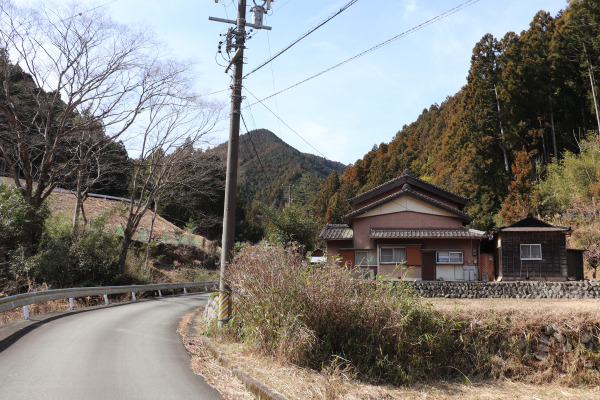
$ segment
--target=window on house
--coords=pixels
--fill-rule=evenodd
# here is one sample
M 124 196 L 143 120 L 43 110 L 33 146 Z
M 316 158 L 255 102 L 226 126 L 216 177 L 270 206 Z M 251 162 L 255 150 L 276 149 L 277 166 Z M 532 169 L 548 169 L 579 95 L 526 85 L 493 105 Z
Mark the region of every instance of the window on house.
M 406 249 L 404 248 L 385 247 L 380 249 L 380 263 L 391 263 L 398 264 L 406 262 Z
M 437 264 L 463 264 L 463 252 L 457 252 L 446 251 L 442 252 L 437 252 L 436 255 L 436 260 Z
M 541 244 L 520 244 L 520 260 L 542 260 L 542 255 Z
M 354 265 L 358 267 L 359 266 L 363 267 L 366 266 L 377 266 L 376 259 L 376 250 L 366 250 L 364 251 L 355 251 L 355 261 Z

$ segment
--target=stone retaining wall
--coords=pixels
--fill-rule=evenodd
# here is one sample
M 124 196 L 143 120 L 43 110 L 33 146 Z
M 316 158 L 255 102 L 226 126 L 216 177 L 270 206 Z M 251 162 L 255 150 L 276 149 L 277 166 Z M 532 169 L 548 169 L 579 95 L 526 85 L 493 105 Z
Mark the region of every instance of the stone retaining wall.
M 409 282 L 419 295 L 426 297 L 465 298 L 531 298 L 535 299 L 546 298 L 600 299 L 600 281 L 594 281 L 553 282 L 541 281 L 511 282 L 460 282 L 438 281 L 427 281 Z

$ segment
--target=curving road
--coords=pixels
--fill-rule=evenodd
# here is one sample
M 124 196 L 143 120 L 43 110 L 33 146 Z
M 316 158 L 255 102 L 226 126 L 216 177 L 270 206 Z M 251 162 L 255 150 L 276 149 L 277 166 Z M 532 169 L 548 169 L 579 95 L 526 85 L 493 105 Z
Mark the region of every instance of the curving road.
M 206 303 L 207 294 L 174 297 L 168 297 L 69 314 L 39 324 L 10 344 L 0 345 L 0 399 L 157 399 L 221 399 L 218 392 L 206 384 L 202 378 L 192 373 L 190 366 L 190 357 L 184 347 L 177 329 L 182 315 Z

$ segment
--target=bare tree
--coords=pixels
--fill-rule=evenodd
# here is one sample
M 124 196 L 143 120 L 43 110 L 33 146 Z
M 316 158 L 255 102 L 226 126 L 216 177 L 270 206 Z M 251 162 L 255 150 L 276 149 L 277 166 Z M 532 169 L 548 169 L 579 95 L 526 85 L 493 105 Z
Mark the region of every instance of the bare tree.
M 0 162 L 4 164 L 29 204 L 39 207 L 59 184 L 74 179 L 82 170 L 93 163 L 99 151 L 118 139 L 130 139 L 133 128 L 140 119 L 146 119 L 157 99 L 177 98 L 182 82 L 188 82 L 189 65 L 163 60 L 160 46 L 143 30 L 134 31 L 111 21 L 97 8 L 83 14 L 77 5 L 49 7 L 37 4 L 35 9 L 18 8 L 8 0 L 3 0 L 0 5 Z M 80 136 L 102 125 L 105 135 L 72 152 L 74 143 L 80 143 Z
M 124 265 L 129 247 L 133 239 L 134 234 L 148 208 L 157 204 L 160 199 L 168 198 L 175 189 L 186 188 L 196 193 L 213 192 L 218 184 L 215 180 L 214 167 L 199 163 L 190 163 L 189 151 L 185 151 L 185 146 L 196 146 L 205 141 L 217 118 L 218 108 L 201 100 L 194 95 L 183 95 L 187 91 L 181 86 L 178 97 L 167 96 L 155 97 L 150 106 L 143 130 L 139 132 L 140 147 L 139 155 L 135 161 L 131 183 L 131 196 L 120 256 L 119 264 Z

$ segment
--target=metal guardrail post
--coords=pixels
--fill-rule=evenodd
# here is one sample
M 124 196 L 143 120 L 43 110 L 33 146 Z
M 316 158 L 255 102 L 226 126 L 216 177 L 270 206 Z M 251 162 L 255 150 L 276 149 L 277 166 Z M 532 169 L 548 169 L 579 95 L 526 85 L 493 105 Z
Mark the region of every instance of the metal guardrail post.
M 131 292 L 133 302 L 134 301 L 135 301 L 137 300 L 135 292 Z
M 30 315 L 29 308 L 26 304 L 23 308 L 24 314 L 26 320 L 30 320 Z
M 158 293 L 159 297 L 162 297 L 162 293 L 160 289 L 159 288 Z
M 108 295 L 106 294 L 104 294 L 104 296 L 105 304 L 108 305 L 109 303 Z
M 184 288 L 184 294 L 187 294 L 187 288 L 184 287 L 183 290 Z
M 72 297 L 70 298 L 69 299 L 70 310 L 74 310 L 75 306 L 74 305 L 74 300 Z

